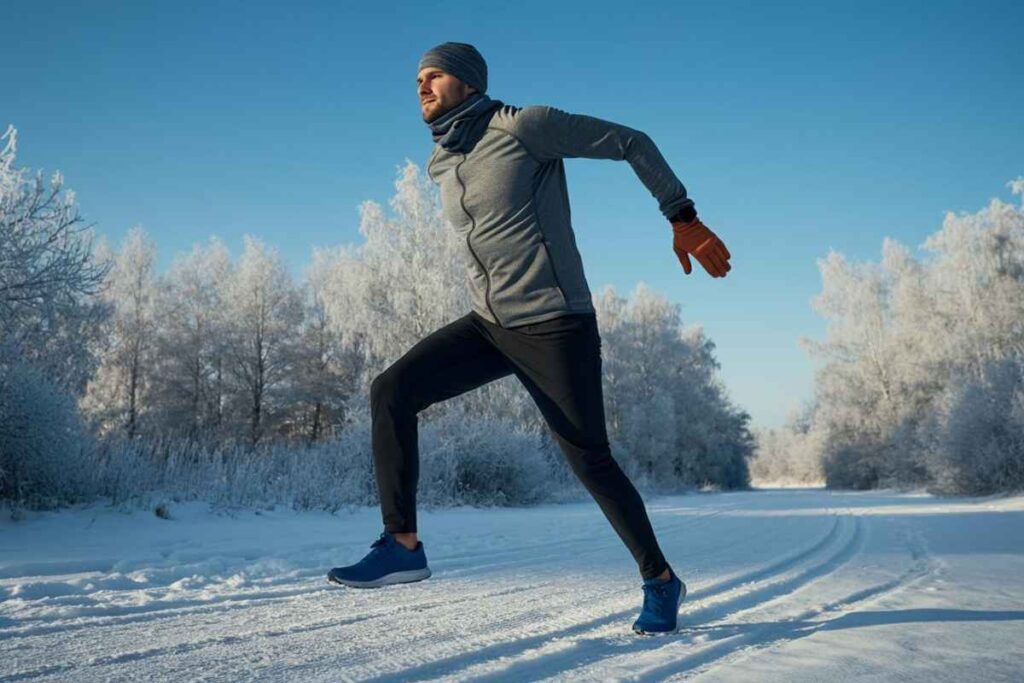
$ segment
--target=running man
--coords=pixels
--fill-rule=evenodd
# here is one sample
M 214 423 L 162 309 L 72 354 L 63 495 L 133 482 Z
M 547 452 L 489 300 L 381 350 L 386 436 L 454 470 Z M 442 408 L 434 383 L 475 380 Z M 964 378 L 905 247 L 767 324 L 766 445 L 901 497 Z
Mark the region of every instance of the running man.
M 416 496 L 418 469 L 417 414 L 425 408 L 514 373 L 533 398 L 570 465 L 637 562 L 643 581 L 644 601 L 633 631 L 645 634 L 673 632 L 686 588 L 662 554 L 640 495 L 611 454 L 606 431 L 602 389 L 601 344 L 595 311 L 571 223 L 563 158 L 624 159 L 656 199 L 673 232 L 673 248 L 686 274 L 691 274 L 691 254 L 712 277 L 724 277 L 731 268 L 725 244 L 699 220 L 684 187 L 647 134 L 615 123 L 546 106 L 515 107 L 487 96 L 487 66 L 481 54 L 469 43 L 446 42 L 427 51 L 421 58 L 416 79 L 422 115 L 435 143 L 426 171 L 439 186 L 445 218 L 463 239 L 472 306 L 469 313 L 429 334 L 373 380 L 371 388 L 372 447 L 384 529 L 362 561 L 330 570 L 328 580 L 353 587 L 373 587 L 421 580 L 430 576 L 423 544 L 417 537 Z

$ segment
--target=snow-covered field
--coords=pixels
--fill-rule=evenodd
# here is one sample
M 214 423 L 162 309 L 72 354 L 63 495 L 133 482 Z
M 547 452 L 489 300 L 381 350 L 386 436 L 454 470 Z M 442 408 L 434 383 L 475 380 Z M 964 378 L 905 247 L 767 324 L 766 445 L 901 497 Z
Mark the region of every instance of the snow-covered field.
M 648 508 L 666 555 L 690 588 L 677 635 L 638 637 L 629 630 L 642 602 L 639 576 L 632 559 L 594 503 L 513 509 L 419 511 L 420 531 L 434 575 L 422 582 L 366 591 L 326 584 L 326 569 L 360 559 L 381 529 L 378 510 L 336 514 L 271 511 L 216 514 L 199 504 L 171 506 L 172 520 L 96 507 L 0 522 L 0 680 L 146 681 L 353 680 L 575 680 L 828 681 L 855 680 L 988 681 L 1024 679 L 1024 496 L 958 499 L 885 492 L 832 493 L 819 489 L 776 489 L 647 499 Z

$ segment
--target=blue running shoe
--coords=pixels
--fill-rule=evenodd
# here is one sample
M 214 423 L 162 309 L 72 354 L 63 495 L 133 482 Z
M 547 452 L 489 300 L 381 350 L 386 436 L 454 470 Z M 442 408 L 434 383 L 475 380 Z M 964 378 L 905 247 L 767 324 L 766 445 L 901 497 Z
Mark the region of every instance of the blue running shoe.
M 415 550 L 410 550 L 396 540 L 393 535 L 385 530 L 371 545 L 371 550 L 365 557 L 355 564 L 331 569 L 327 575 L 328 581 L 356 588 L 372 588 L 392 584 L 420 581 L 431 576 L 431 571 L 428 567 L 422 541 L 418 542 Z
M 669 580 L 665 581 L 655 578 L 644 580 L 643 584 L 644 598 L 642 610 L 632 627 L 637 634 L 646 635 L 673 633 L 677 630 L 678 609 L 686 595 L 686 586 L 676 575 L 674 571 L 669 567 L 670 576 Z

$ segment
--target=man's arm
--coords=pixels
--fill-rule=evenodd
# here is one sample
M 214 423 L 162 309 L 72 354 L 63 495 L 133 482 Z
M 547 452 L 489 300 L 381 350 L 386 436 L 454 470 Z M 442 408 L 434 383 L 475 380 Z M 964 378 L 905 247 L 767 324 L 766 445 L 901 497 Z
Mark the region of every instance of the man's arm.
M 627 160 L 638 177 L 658 201 L 661 212 L 669 221 L 680 216 L 691 221 L 696 216 L 692 200 L 687 197 L 686 189 L 670 168 L 653 141 L 645 133 L 616 123 L 585 115 L 568 113 L 546 105 L 534 105 L 522 108 L 516 115 L 516 134 L 531 154 L 542 161 L 564 158 L 582 158 Z

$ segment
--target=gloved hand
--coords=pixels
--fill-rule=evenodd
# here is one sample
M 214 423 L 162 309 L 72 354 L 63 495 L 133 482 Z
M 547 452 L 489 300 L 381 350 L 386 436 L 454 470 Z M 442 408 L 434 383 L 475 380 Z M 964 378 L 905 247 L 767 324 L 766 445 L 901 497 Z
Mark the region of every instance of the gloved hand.
M 724 277 L 731 268 L 729 263 L 730 253 L 722 241 L 708 228 L 696 216 L 692 221 L 672 220 L 672 226 L 674 235 L 673 244 L 673 249 L 677 255 L 686 274 L 690 274 L 692 270 L 689 254 L 693 254 L 709 274 L 713 277 Z

